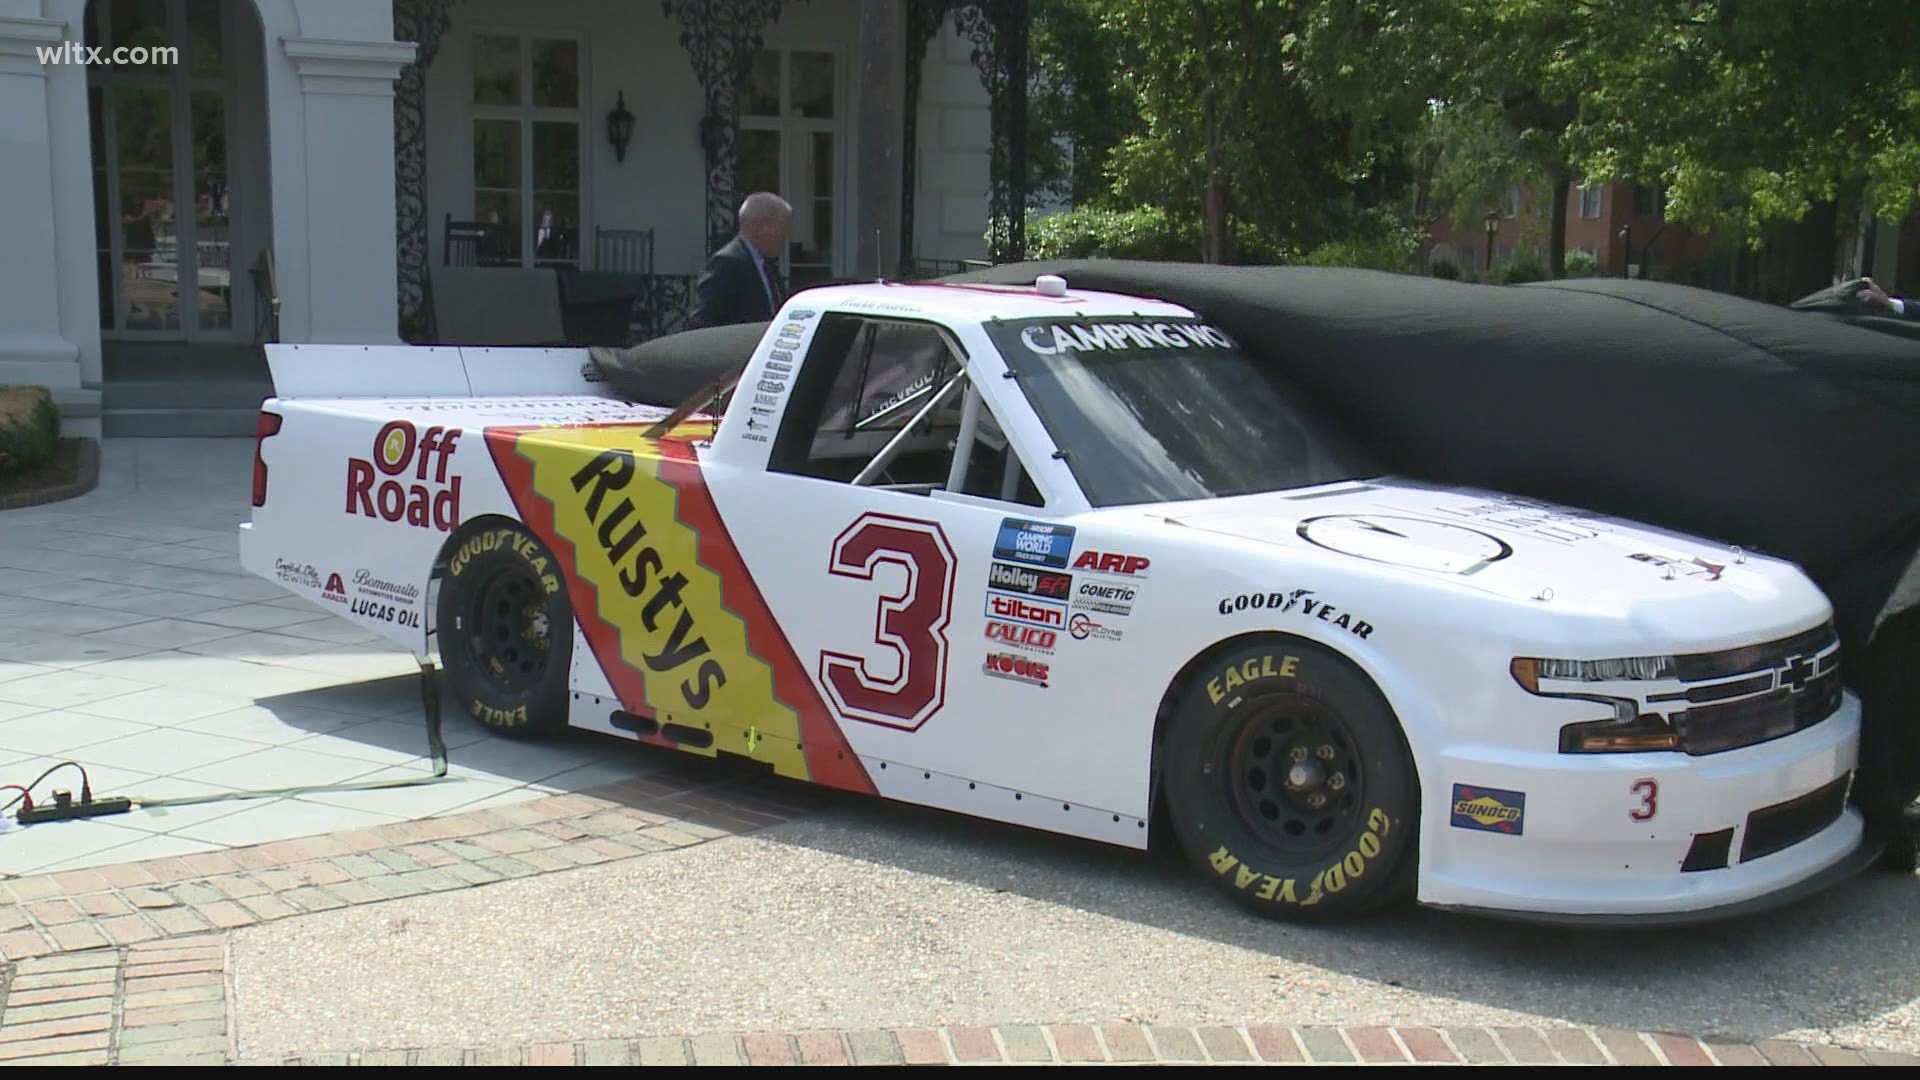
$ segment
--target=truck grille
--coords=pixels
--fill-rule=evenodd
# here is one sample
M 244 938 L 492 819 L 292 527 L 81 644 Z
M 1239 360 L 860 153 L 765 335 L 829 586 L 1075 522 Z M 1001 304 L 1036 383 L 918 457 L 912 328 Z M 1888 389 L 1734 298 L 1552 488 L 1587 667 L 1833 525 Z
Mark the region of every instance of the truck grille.
M 1676 672 L 1685 690 L 1651 696 L 1648 704 L 1656 709 L 1667 702 L 1683 706 L 1667 713 L 1686 753 L 1697 756 L 1724 752 L 1786 736 L 1818 724 L 1839 709 L 1842 698 L 1838 637 L 1830 623 L 1810 631 L 1769 643 L 1712 653 L 1676 657 Z

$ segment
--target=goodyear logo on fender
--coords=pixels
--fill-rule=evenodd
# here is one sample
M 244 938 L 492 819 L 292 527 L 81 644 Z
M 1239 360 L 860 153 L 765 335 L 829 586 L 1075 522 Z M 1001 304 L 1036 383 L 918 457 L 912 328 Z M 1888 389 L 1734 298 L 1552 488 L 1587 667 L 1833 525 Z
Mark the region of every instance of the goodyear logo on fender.
M 1525 794 L 1521 792 L 1454 784 L 1452 788 L 1451 827 L 1515 835 L 1523 835 Z
M 754 728 L 764 740 L 759 756 L 785 775 L 807 776 L 796 712 L 774 697 L 772 669 L 750 651 L 745 622 L 724 605 L 721 576 L 700 563 L 697 533 L 676 517 L 677 487 L 659 474 L 661 462 L 630 429 L 557 429 L 520 437 L 516 452 L 531 463 L 533 492 L 553 506 L 555 534 L 572 546 L 575 578 L 588 589 L 576 591 L 576 603 L 611 626 L 617 657 L 592 634 L 603 666 L 622 666 L 639 675 L 643 701 L 661 722 L 708 727 L 717 734 Z

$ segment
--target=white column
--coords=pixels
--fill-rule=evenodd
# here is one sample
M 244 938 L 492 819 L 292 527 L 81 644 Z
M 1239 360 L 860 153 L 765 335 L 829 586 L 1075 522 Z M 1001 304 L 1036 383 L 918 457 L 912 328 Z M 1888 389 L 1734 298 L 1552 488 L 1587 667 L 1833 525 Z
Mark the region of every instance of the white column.
M 341 343 L 398 343 L 393 104 L 394 79 L 414 55 L 413 43 L 286 37 L 280 43 L 297 83 L 298 102 L 274 103 L 270 109 L 276 262 L 282 299 L 281 340 Z M 270 93 L 289 88 L 290 79 L 276 80 L 269 74 Z
M 0 238 L 4 238 L 4 257 L 0 257 L 0 383 L 49 386 L 67 416 L 66 433 L 98 435 L 98 390 L 83 389 L 82 350 L 63 323 L 63 301 L 72 306 L 76 299 L 62 297 L 62 281 L 71 277 L 72 251 L 64 259 L 55 224 L 72 216 L 55 196 L 56 152 L 79 153 L 78 175 L 87 174 L 84 111 L 80 141 L 55 137 L 47 64 L 42 64 L 38 49 L 57 46 L 75 33 L 62 22 L 11 13 L 22 5 L 0 5 L 0 194 Z M 84 236 L 70 238 L 69 247 L 91 256 L 90 227 Z M 64 178 L 74 169 L 59 168 Z

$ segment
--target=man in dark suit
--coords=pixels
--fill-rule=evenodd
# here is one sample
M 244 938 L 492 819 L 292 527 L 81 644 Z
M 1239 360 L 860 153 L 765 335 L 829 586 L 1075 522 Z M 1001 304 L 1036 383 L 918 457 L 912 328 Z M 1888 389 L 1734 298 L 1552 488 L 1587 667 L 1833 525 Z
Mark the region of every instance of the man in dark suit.
M 738 212 L 738 235 L 711 256 L 697 282 L 689 327 L 704 327 L 771 320 L 785 298 L 778 261 L 787 241 L 793 208 L 777 195 L 757 191 L 744 200 Z
M 1906 299 L 1892 297 L 1870 278 L 1862 279 L 1862 286 L 1857 296 L 1860 301 L 1872 307 L 1890 311 L 1896 316 L 1912 320 L 1920 320 L 1920 298 Z

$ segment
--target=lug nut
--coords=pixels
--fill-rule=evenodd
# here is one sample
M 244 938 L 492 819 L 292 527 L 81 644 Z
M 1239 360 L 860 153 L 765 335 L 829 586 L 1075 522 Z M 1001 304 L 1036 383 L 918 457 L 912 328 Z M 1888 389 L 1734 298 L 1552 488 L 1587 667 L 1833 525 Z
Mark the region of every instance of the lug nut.
M 1346 782 L 1343 773 L 1334 773 L 1327 779 L 1327 786 L 1335 791 L 1344 788 Z
M 1307 760 L 1309 752 L 1305 746 L 1295 746 L 1290 750 L 1289 755 L 1292 761 L 1299 762 Z
M 1311 807 L 1318 808 L 1324 805 L 1326 801 L 1326 796 L 1318 792 L 1314 792 L 1308 796 L 1307 801 Z
M 1317 751 L 1317 756 L 1322 760 L 1331 760 L 1335 755 L 1335 748 L 1330 744 L 1322 744 Z

